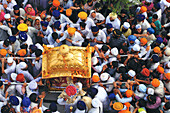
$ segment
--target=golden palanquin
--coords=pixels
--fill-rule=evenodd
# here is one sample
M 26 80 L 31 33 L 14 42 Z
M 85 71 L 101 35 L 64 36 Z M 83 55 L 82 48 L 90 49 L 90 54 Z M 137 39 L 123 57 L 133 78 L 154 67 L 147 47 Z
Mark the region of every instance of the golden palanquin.
M 50 48 L 45 46 L 44 49 L 45 49 L 43 54 L 42 65 L 42 78 L 45 79 L 60 77 L 70 77 L 87 78 L 91 78 L 91 52 L 93 51 L 93 47 L 88 46 L 86 47 L 79 47 L 63 45 L 59 47 Z

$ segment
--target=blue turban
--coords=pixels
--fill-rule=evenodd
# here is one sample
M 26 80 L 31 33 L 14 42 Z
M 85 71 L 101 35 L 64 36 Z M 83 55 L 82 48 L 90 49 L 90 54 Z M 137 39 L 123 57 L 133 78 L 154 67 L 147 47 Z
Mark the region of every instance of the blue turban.
M 37 46 L 33 45 L 30 45 L 29 48 L 30 49 L 34 52 L 37 50 Z
M 16 41 L 16 37 L 14 36 L 10 36 L 9 39 L 9 41 L 14 43 Z
M 137 15 L 137 20 L 139 21 L 143 21 L 145 18 L 145 16 L 141 14 Z
M 26 41 L 28 37 L 26 33 L 27 32 L 19 32 L 19 39 L 24 42 Z
M 156 42 L 160 44 L 163 43 L 163 39 L 160 37 L 159 36 L 156 40 Z
M 31 103 L 30 99 L 28 97 L 24 97 L 22 101 L 22 105 L 26 107 L 29 107 Z
M 16 106 L 19 105 L 19 99 L 15 96 L 10 96 L 9 100 L 11 103 L 11 104 Z
M 92 26 L 91 29 L 92 32 L 98 32 L 99 30 L 100 29 L 96 26 Z
M 160 59 L 158 55 L 154 54 L 152 57 L 154 63 L 160 62 L 159 61 Z
M 61 24 L 60 21 L 56 21 L 54 24 L 54 28 L 58 29 L 59 28 Z
M 80 110 L 85 110 L 86 109 L 86 105 L 84 101 L 78 101 L 77 104 L 77 108 Z
M 49 23 L 45 21 L 41 21 L 41 26 L 47 27 Z
M 55 102 L 52 102 L 49 107 L 49 108 L 52 112 L 56 112 L 57 110 L 57 106 Z
M 18 5 L 14 5 L 13 8 L 15 10 L 19 10 L 19 6 Z
M 138 38 L 137 37 L 133 35 L 129 35 L 128 38 L 129 41 L 134 41 Z
M 148 32 L 151 34 L 155 34 L 153 33 L 155 32 L 153 28 L 148 28 L 147 31 Z
M 106 28 L 108 29 L 113 28 L 112 24 L 111 23 L 107 23 L 109 24 L 106 24 Z
M 115 94 L 113 93 L 112 92 L 109 96 L 110 101 L 111 100 L 114 100 L 115 98 Z
M 57 18 L 58 17 L 60 16 L 60 11 L 58 10 L 54 10 L 52 14 L 53 16 Z
M 144 84 L 140 84 L 139 87 L 139 91 L 145 93 L 146 93 L 147 88 Z

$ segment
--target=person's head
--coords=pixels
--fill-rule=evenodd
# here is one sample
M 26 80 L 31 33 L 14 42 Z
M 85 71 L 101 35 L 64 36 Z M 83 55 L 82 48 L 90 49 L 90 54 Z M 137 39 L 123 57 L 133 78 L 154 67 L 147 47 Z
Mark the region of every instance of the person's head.
M 9 99 L 10 103 L 14 106 L 18 106 L 19 104 L 19 99 L 15 96 L 10 96 Z
M 12 57 L 8 57 L 7 60 L 8 67 L 9 66 L 11 66 L 12 65 L 14 60 L 13 59 Z
M 150 5 L 152 2 L 152 0 L 145 0 L 145 5 L 150 6 Z
M 10 107 L 7 103 L 7 105 L 3 105 L 1 109 L 1 113 L 10 113 Z
M 58 30 L 61 30 L 61 25 L 60 21 L 56 21 L 54 24 L 54 28 Z
M 147 99 L 150 104 L 155 104 L 156 102 L 156 96 L 154 95 L 149 95 L 148 94 Z
M 10 44 L 9 39 L 6 39 L 3 44 L 3 47 L 7 48 Z
M 55 102 L 52 102 L 49 107 L 49 108 L 52 112 L 56 112 L 57 110 L 57 106 Z
M 14 11 L 16 14 L 19 13 L 19 7 L 20 6 L 16 5 L 14 6 L 13 7 Z
M 155 33 L 154 29 L 151 27 L 147 29 L 147 34 L 150 35 Z
M 46 18 L 47 22 L 50 22 L 51 20 L 51 15 L 47 15 Z
M 159 3 L 155 3 L 152 9 L 153 12 L 155 12 L 159 10 L 161 8 Z
M 66 9 L 66 14 L 69 18 L 72 14 L 72 9 L 68 8 L 70 9 Z
M 170 109 L 170 102 L 166 102 L 164 106 L 163 107 L 164 110 L 166 111 Z
M 138 99 L 138 106 L 141 107 L 146 107 L 146 101 L 144 99 L 140 99 L 139 101 Z
M 145 18 L 145 16 L 141 14 L 137 15 L 136 19 L 137 17 L 137 22 L 144 22 Z
M 80 28 L 81 30 L 85 30 L 86 24 L 87 23 L 81 22 L 80 23 Z
M 7 0 L 8 3 L 11 3 L 12 0 Z
M 73 27 L 69 27 L 67 30 L 68 33 L 71 38 L 75 33 L 76 31 L 76 28 Z
M 90 13 L 92 18 L 95 18 L 96 16 L 96 11 L 94 10 L 93 9 Z
M 100 76 L 100 80 L 103 82 L 107 82 L 110 77 L 110 74 L 105 72 L 106 73 L 102 73 Z
M 97 26 L 93 26 L 92 28 L 91 26 L 91 29 L 93 36 L 97 36 L 99 32 L 99 28 Z
M 109 34 L 113 31 L 113 27 L 111 23 L 107 23 L 106 25 L 108 35 Z
M 90 87 L 92 88 L 88 88 L 87 90 L 87 94 L 93 99 L 96 95 L 98 93 L 98 89 L 94 88 Z
M 110 20 L 111 21 L 113 21 L 117 18 L 117 14 L 113 12 L 109 14 Z
M 127 54 L 128 50 L 128 47 L 126 45 L 122 45 L 121 50 L 120 48 L 119 52 L 122 56 L 123 54 Z
M 47 27 L 49 23 L 45 21 L 41 21 L 42 30 L 44 31 L 47 30 Z
M 35 25 L 40 25 L 40 20 L 38 19 L 35 20 Z
M 78 17 L 82 20 L 81 21 L 85 22 L 87 20 L 87 16 L 88 16 L 86 12 L 82 11 L 78 13 Z
M 145 38 L 141 38 L 140 40 L 140 44 L 141 46 L 145 46 L 147 43 L 147 39 Z
M 59 20 L 61 16 L 60 13 L 60 11 L 58 10 L 54 10 L 52 14 L 56 20 Z
M 27 53 L 26 49 L 21 49 L 17 51 L 17 55 L 21 56 L 19 57 L 24 57 Z
M 127 13 L 127 10 L 123 9 L 121 11 L 121 17 L 125 17 Z
M 144 6 L 143 5 L 140 9 L 140 12 L 143 13 L 147 11 L 147 8 Z
M 57 0 L 53 0 L 53 6 L 58 7 L 60 6 L 60 2 Z
M 158 20 L 158 15 L 156 14 L 155 13 L 152 17 L 152 22 L 156 22 L 154 21 Z
M 137 38 L 137 37 L 133 35 L 129 35 L 128 38 L 128 40 L 130 44 L 134 44 L 134 43 Z
M 5 57 L 7 53 L 7 50 L 5 49 L 0 49 L 0 56 Z
M 41 49 L 37 49 L 35 52 L 36 59 L 37 58 L 39 58 L 35 60 L 39 60 L 41 55 L 42 55 L 42 50 Z
M 33 45 L 30 45 L 29 47 L 30 53 L 34 53 L 37 49 L 37 46 Z
M 36 93 L 32 93 L 29 97 L 30 101 L 33 102 L 37 103 L 38 99 L 38 95 Z
M 53 32 L 52 34 L 52 38 L 55 42 L 56 40 L 57 39 L 59 38 L 57 33 L 55 32 Z
M 7 13 L 7 14 L 4 15 L 4 17 L 7 22 L 10 21 L 11 21 L 11 15 Z
M 114 34 L 112 34 L 114 38 L 118 39 L 119 37 L 120 39 L 121 34 L 122 34 L 120 30 L 116 29 L 115 29 L 111 32 Z
M 32 11 L 32 7 L 31 4 L 28 4 L 27 7 L 27 12 L 31 13 L 30 12 Z
M 101 49 L 101 52 L 106 53 L 109 49 L 109 47 L 105 44 L 104 44 Z
M 142 29 L 141 25 L 139 24 L 138 23 L 135 27 L 136 31 L 139 33 L 141 33 Z

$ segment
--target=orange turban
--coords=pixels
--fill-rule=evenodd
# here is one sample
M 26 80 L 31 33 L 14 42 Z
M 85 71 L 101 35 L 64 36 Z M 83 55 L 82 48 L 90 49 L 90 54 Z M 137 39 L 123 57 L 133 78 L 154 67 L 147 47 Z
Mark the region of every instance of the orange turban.
M 67 30 L 69 34 L 74 34 L 76 30 L 76 28 L 71 27 L 70 26 Z
M 128 102 L 124 103 L 124 105 L 128 108 L 129 108 L 131 104 Z
M 25 81 L 24 74 L 20 73 L 19 73 L 16 78 L 16 81 L 23 82 Z
M 5 49 L 1 49 L 0 51 L 0 55 L 5 56 L 6 56 L 7 52 L 7 50 Z
M 26 50 L 25 49 L 21 49 L 20 50 L 19 49 L 17 53 L 19 56 L 23 56 L 22 57 L 26 55 Z
M 157 69 L 158 72 L 162 74 L 164 73 L 164 68 L 160 66 L 158 66 Z
M 140 42 L 144 44 L 145 46 L 147 43 L 147 39 L 145 38 L 141 38 Z
M 72 9 L 66 9 L 66 14 L 67 16 L 71 16 L 72 14 Z
M 92 82 L 99 82 L 100 80 L 99 76 L 97 75 L 93 75 L 92 80 Z
M 57 0 L 53 0 L 53 5 L 56 7 L 60 6 L 60 2 Z
M 150 71 L 146 68 L 144 68 L 141 72 L 141 74 L 148 77 L 150 75 Z
M 41 113 L 43 112 L 39 109 L 37 109 L 32 112 L 34 113 Z
M 79 18 L 83 20 L 87 18 L 87 13 L 83 11 L 79 13 L 78 16 Z
M 156 47 L 152 50 L 156 53 L 160 53 L 160 51 L 161 51 L 159 47 L 158 46 Z
M 113 105 L 113 109 L 118 110 L 122 110 L 123 108 L 123 104 L 119 102 L 115 102 Z
M 127 97 L 132 97 L 133 93 L 133 91 L 132 90 L 128 90 L 125 92 Z
M 166 73 L 165 76 L 169 81 L 170 79 L 170 73 Z
M 152 86 L 157 87 L 160 85 L 160 81 L 159 80 L 155 78 L 155 79 L 152 80 Z
M 146 12 L 147 10 L 148 9 L 144 6 L 142 6 L 140 10 L 142 13 Z

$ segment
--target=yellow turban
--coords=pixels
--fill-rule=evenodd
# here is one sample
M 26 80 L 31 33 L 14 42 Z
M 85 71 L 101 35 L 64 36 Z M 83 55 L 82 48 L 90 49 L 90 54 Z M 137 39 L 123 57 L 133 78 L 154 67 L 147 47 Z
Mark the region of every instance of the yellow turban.
M 76 30 L 76 28 L 71 27 L 70 26 L 67 30 L 69 34 L 74 34 Z
M 79 18 L 83 20 L 87 18 L 87 13 L 83 11 L 79 13 L 78 16 Z
M 18 25 L 17 28 L 19 31 L 27 31 L 28 27 L 27 24 L 23 23 L 22 23 Z
M 1 49 L 0 51 L 0 55 L 5 56 L 6 56 L 7 52 L 7 50 L 5 49 Z

